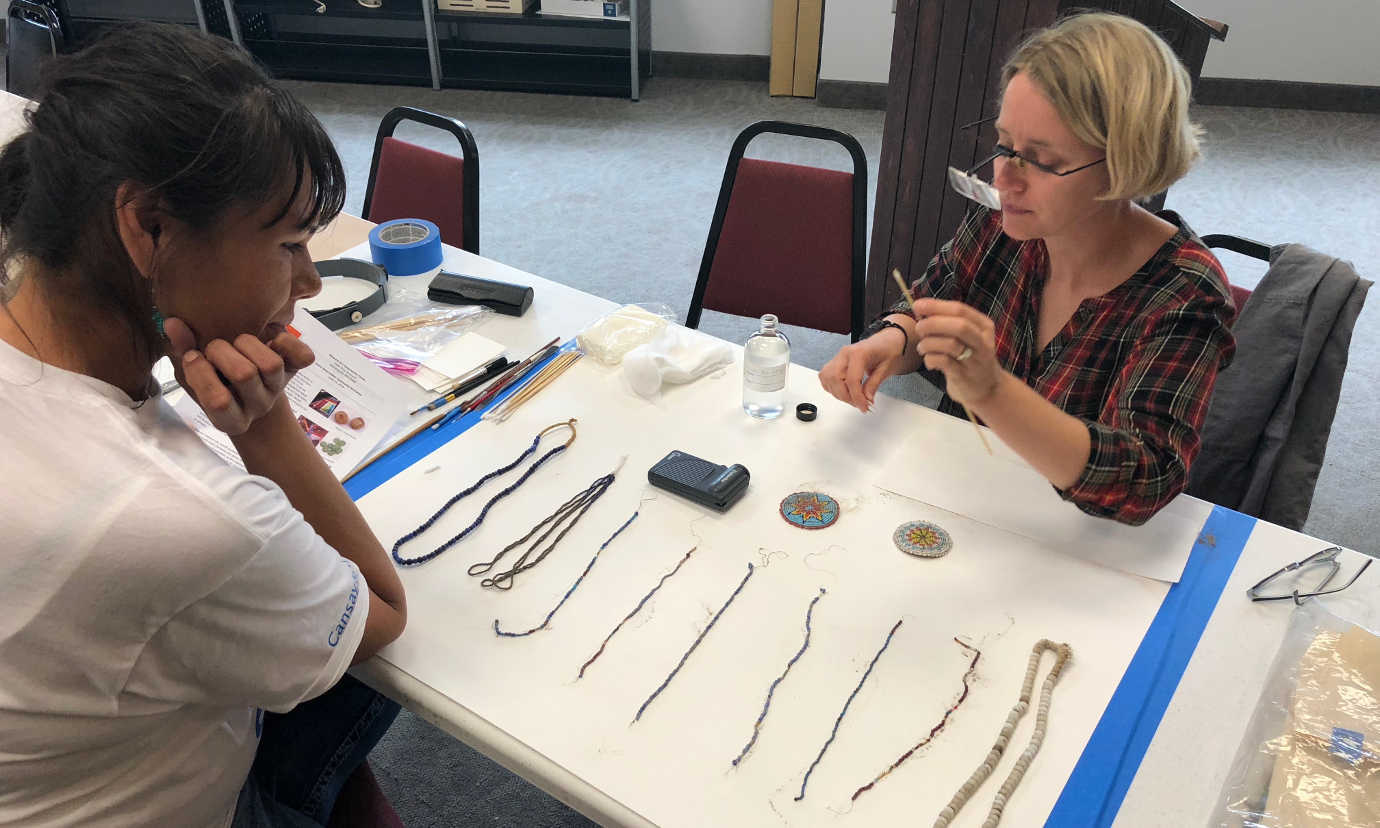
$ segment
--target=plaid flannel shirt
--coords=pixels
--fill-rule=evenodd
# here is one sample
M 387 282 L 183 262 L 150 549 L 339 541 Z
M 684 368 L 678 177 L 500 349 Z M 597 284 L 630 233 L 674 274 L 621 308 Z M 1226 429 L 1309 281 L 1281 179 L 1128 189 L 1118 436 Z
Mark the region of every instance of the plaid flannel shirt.
M 1106 294 L 1083 301 L 1069 322 L 1037 353 L 1038 308 L 1049 266 L 1043 241 L 1018 242 L 1002 233 L 1000 213 L 977 206 L 968 213 L 954 238 L 944 245 L 912 288 L 915 296 L 962 301 L 992 318 L 1000 364 L 1062 410 L 1085 421 L 1091 437 L 1091 454 L 1079 480 L 1059 494 L 1087 513 L 1131 524 L 1144 523 L 1186 487 L 1189 466 L 1200 450 L 1200 431 L 1217 373 L 1229 363 L 1236 345 L 1229 328 L 1236 314 L 1221 265 L 1177 214 L 1166 210 L 1159 214 L 1179 229 L 1130 279 Z M 945 394 L 939 409 L 963 418 L 962 408 Z M 942 373 L 923 371 L 929 380 L 944 388 Z M 907 313 L 904 301 L 888 312 Z

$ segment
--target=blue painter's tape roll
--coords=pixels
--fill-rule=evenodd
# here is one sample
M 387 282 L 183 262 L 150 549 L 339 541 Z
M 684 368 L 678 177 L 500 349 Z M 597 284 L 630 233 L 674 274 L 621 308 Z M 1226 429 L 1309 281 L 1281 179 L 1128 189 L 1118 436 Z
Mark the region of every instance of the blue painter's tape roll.
M 439 228 L 433 223 L 423 219 L 405 218 L 385 222 L 372 229 L 369 235 L 371 255 L 374 262 L 384 267 L 390 276 L 410 276 L 424 273 L 441 265 L 443 254 Z

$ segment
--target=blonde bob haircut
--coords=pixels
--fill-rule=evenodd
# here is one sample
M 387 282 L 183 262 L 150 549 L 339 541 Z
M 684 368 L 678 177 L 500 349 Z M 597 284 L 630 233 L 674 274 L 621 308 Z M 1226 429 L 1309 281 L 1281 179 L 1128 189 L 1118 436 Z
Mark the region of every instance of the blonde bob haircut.
M 1111 185 L 1101 200 L 1145 200 L 1162 191 L 1184 176 L 1199 156 L 1199 128 L 1189 121 L 1190 77 L 1167 43 L 1140 22 L 1117 14 L 1090 12 L 1067 17 L 1049 28 L 1034 33 L 1020 45 L 1002 69 L 1003 90 L 1012 77 L 1022 72 L 1042 90 L 1071 132 L 1083 142 L 1104 151 Z

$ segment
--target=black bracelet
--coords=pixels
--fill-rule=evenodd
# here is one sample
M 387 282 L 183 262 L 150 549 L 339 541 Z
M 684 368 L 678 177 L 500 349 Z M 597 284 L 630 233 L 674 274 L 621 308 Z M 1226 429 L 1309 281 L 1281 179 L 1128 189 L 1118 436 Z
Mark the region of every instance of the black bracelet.
M 904 357 L 906 353 L 909 342 L 909 336 L 904 327 L 890 320 L 884 319 L 877 322 L 877 329 L 872 333 L 879 333 L 883 330 L 890 328 L 894 328 L 900 331 L 903 336 L 903 341 L 900 356 Z

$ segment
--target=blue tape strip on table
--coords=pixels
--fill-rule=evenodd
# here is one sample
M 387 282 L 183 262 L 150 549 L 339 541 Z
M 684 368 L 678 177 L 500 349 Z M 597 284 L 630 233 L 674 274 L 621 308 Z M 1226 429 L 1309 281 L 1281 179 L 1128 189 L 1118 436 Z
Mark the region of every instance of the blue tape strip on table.
M 345 482 L 344 488 L 353 500 L 357 500 L 480 422 L 482 415 L 495 406 L 499 405 L 533 378 L 541 368 L 561 354 L 577 346 L 573 338 L 545 360 L 540 363 L 519 382 L 505 390 L 486 406 L 457 417 L 437 430 L 428 429 L 408 440 Z
M 1110 825 L 1114 819 L 1222 592 L 1256 523 L 1255 518 L 1216 505 L 1204 525 L 1179 582 L 1172 585 L 1047 820 L 1046 826 L 1081 828 Z

